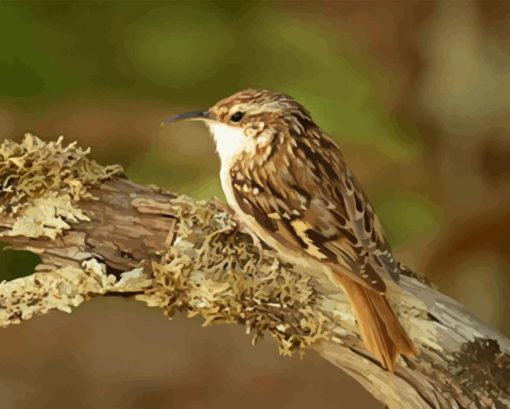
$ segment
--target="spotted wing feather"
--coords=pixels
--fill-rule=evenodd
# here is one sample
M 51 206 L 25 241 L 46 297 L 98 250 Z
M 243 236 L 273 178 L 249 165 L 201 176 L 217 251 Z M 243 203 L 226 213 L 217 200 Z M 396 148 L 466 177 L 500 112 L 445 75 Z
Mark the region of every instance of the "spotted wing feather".
M 386 287 L 380 275 L 387 273 L 396 278 L 396 267 L 376 216 L 359 185 L 347 168 L 336 145 L 320 133 L 310 140 L 290 139 L 271 154 L 264 166 L 259 166 L 248 157 L 241 157 L 231 169 L 234 196 L 242 211 L 251 215 L 264 230 L 280 243 L 292 250 L 304 254 L 331 265 L 333 271 L 347 275 L 371 289 L 383 293 Z

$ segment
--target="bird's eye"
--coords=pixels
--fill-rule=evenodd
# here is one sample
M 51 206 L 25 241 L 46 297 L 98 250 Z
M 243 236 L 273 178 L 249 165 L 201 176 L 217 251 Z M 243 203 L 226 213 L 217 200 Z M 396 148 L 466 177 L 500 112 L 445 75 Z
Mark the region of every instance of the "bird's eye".
M 243 118 L 244 114 L 243 112 L 238 111 L 232 115 L 230 119 L 231 119 L 232 122 L 238 122 Z

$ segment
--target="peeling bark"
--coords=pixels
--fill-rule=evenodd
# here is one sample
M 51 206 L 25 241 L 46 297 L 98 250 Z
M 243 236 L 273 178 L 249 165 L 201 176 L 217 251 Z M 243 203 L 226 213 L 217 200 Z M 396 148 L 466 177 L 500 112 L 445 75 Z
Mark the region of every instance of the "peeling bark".
M 72 308 L 93 297 L 120 293 L 161 309 L 169 316 L 178 311 L 202 315 L 207 323 L 237 323 L 245 326 L 255 339 L 268 333 L 275 338 L 280 352 L 285 355 L 313 350 L 352 376 L 389 408 L 510 408 L 510 342 L 495 330 L 477 319 L 456 302 L 429 286 L 413 274 L 403 276 L 399 284 L 389 284 L 389 297 L 402 323 L 421 351 L 417 359 L 400 359 L 395 375 L 383 370 L 364 348 L 348 302 L 344 294 L 319 275 L 284 262 L 272 250 L 258 248 L 217 201 L 199 202 L 155 188 L 140 186 L 110 171 L 94 168 L 94 177 L 82 178 L 81 169 L 91 170 L 83 150 L 70 166 L 66 159 L 70 151 L 55 150 L 58 165 L 69 170 L 67 178 L 53 179 L 35 191 L 28 189 L 16 189 L 21 182 L 31 186 L 23 170 L 28 148 L 24 141 L 17 149 L 0 150 L 0 175 L 4 181 L 0 195 L 0 237 L 13 248 L 30 250 L 39 254 L 43 260 L 33 275 L 2 283 L 0 287 L 0 325 L 7 326 L 56 309 L 71 312 Z M 33 156 L 48 146 L 37 140 L 31 145 Z M 30 168 L 30 175 L 40 182 L 44 168 Z M 73 185 L 87 194 L 71 194 Z M 13 171 L 17 176 L 4 183 Z

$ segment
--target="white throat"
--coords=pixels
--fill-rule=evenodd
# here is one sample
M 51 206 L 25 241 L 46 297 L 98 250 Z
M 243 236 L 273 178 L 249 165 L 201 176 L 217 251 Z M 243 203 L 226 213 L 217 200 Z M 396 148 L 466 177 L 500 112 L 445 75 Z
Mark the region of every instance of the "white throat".
M 250 141 L 250 139 L 245 134 L 243 128 L 231 126 L 217 122 L 212 122 L 208 123 L 206 122 L 215 141 L 216 145 L 216 149 L 220 157 L 222 168 L 231 164 L 232 160 L 246 148 Z

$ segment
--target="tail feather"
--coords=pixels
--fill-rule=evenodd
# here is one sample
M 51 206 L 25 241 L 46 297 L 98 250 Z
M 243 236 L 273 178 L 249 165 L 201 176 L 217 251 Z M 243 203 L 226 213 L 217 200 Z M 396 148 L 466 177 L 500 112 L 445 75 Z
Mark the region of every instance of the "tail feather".
M 353 307 L 364 343 L 369 350 L 381 363 L 385 369 L 394 372 L 396 359 L 401 355 L 412 357 L 417 356 L 418 351 L 398 320 L 385 295 L 376 292 L 346 277 L 337 276 L 336 279 L 346 292 L 350 300 Z

